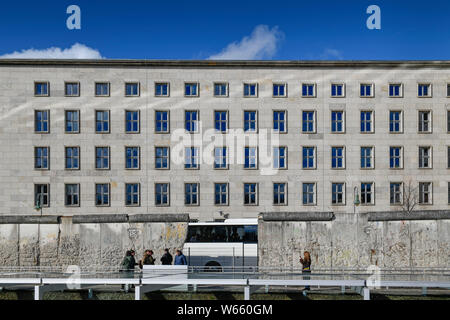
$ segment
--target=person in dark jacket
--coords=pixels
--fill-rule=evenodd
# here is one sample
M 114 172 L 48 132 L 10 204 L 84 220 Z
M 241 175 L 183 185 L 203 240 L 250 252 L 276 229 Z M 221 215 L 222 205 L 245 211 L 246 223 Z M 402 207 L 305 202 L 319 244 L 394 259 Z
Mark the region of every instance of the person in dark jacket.
M 183 254 L 181 250 L 177 250 L 176 253 L 175 258 L 174 265 L 187 265 L 187 261 L 186 258 Z
M 120 272 L 123 273 L 126 278 L 131 278 L 134 276 L 134 272 L 135 266 L 137 264 L 134 257 L 136 251 L 132 250 L 128 250 L 122 262 Z M 122 285 L 122 289 L 124 289 L 128 292 L 128 285 Z
M 143 266 L 146 265 L 154 265 L 155 263 L 155 259 L 153 256 L 153 251 L 151 250 L 146 250 L 144 254 L 143 259 L 139 261 L 139 265 L 140 269 L 143 269 Z
M 133 250 L 129 250 L 125 252 L 127 253 L 122 261 L 121 268 L 120 272 L 121 271 L 127 272 L 135 270 L 134 269 L 136 264 L 134 257 L 135 252 Z
M 301 258 L 300 256 L 300 262 L 303 266 L 302 269 L 302 273 L 306 274 L 310 274 L 311 272 L 311 259 L 310 254 L 308 251 L 304 251 L 304 258 Z M 310 280 L 310 277 L 308 276 L 304 276 L 303 279 L 306 280 Z M 305 286 L 305 291 L 310 290 L 310 286 Z M 305 295 L 305 292 L 304 293 Z
M 163 255 L 160 260 L 161 260 L 162 265 L 171 265 L 173 260 L 173 258 L 171 254 L 169 253 L 169 249 L 166 248 L 164 251 L 165 253 Z

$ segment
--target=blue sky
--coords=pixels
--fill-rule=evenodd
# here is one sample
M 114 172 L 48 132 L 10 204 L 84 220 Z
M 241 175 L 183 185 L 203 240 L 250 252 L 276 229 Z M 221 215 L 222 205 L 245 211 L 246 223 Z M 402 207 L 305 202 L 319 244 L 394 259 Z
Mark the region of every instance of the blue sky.
M 219 1 L 207 0 L 159 1 L 91 0 L 25 1 L 2 1 L 0 13 L 0 56 L 34 48 L 44 57 L 50 47 L 65 49 L 70 48 L 77 42 L 82 45 L 76 50 L 88 47 L 103 57 L 114 59 L 207 59 L 211 57 L 230 57 L 229 50 L 233 51 L 232 58 L 289 60 L 306 59 L 340 59 L 351 60 L 374 59 L 450 59 L 450 1 L 436 0 L 419 1 L 411 0 L 367 1 L 363 0 L 319 1 L 250 1 L 238 0 Z M 68 30 L 66 26 L 66 8 L 74 3 L 81 8 L 81 30 Z M 374 4 L 381 8 L 381 30 L 370 30 L 366 28 L 367 7 Z

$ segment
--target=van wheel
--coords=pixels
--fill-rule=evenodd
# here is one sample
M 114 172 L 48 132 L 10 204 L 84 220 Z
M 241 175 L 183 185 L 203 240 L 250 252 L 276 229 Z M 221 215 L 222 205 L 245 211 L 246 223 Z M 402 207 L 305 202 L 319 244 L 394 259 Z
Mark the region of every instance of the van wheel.
M 205 272 L 221 272 L 223 271 L 222 267 L 218 262 L 214 261 L 209 261 L 209 262 L 205 264 L 204 271 Z

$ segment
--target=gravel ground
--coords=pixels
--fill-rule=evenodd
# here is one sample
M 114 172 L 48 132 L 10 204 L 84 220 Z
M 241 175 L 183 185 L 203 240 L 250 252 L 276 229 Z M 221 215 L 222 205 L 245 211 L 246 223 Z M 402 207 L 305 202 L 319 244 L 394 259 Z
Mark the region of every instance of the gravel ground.
M 264 288 L 259 290 L 252 294 L 252 300 L 362 300 L 362 296 L 347 288 L 344 295 L 339 288 L 313 288 L 308 292 L 307 296 L 303 296 L 301 287 L 297 288 L 271 288 L 268 294 L 264 293 Z M 162 291 L 145 294 L 143 300 L 243 300 L 243 292 L 237 288 L 232 288 L 226 291 L 222 290 L 217 287 L 199 287 L 197 292 L 184 292 Z M 422 296 L 422 291 L 417 289 L 390 288 L 389 290 L 381 289 L 371 291 L 371 300 L 450 300 L 450 291 L 436 289 L 428 291 L 426 296 Z M 120 287 L 109 286 L 105 287 L 100 286 L 94 288 L 92 300 L 134 300 L 134 291 L 132 288 L 128 293 L 120 291 Z M 88 290 L 78 290 L 79 291 L 49 292 L 44 294 L 44 300 L 90 300 L 88 294 Z M 33 300 L 33 296 L 34 292 L 28 288 L 11 288 L 7 290 L 0 291 L 0 300 Z

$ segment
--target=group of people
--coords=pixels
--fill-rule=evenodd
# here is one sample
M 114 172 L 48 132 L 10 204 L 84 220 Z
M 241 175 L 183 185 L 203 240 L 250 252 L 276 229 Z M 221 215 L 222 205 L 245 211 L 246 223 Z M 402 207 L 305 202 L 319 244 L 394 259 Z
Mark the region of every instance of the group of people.
M 144 265 L 155 265 L 156 260 L 153 256 L 153 251 L 148 249 L 144 251 L 143 258 L 136 263 L 135 256 L 135 250 L 128 250 L 122 262 L 121 267 L 121 271 L 133 271 L 137 264 L 141 270 Z M 160 259 L 162 265 L 172 265 L 172 261 L 174 265 L 187 265 L 187 260 L 180 249 L 176 250 L 175 259 L 172 258 L 174 257 L 170 254 L 169 249 L 166 248 L 163 255 Z
M 136 252 L 133 250 L 128 250 L 122 262 L 121 271 L 129 272 L 133 272 L 136 265 L 140 265 L 139 266 L 142 270 L 144 265 L 154 265 L 156 260 L 153 256 L 153 251 L 148 249 L 144 253 L 143 257 L 137 264 L 134 257 Z M 172 262 L 174 259 L 174 265 L 187 265 L 187 261 L 181 250 L 176 250 L 175 259 L 172 256 L 167 248 L 166 248 L 163 255 L 160 259 L 162 265 L 172 265 Z M 304 256 L 300 257 L 299 261 L 302 265 L 302 273 L 309 274 L 311 273 L 311 259 L 309 251 L 304 251 Z M 306 291 L 310 290 L 310 286 L 305 286 L 303 294 L 306 295 Z M 306 276 L 302 279 L 309 280 L 310 276 Z

